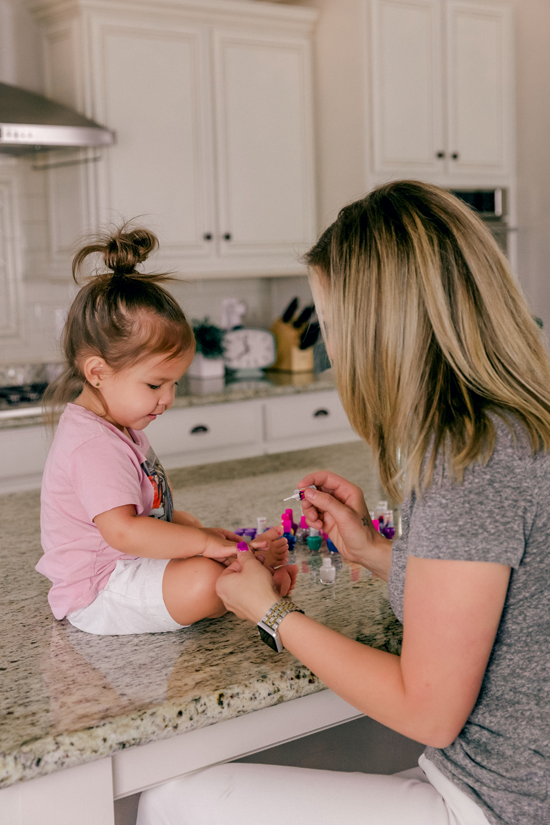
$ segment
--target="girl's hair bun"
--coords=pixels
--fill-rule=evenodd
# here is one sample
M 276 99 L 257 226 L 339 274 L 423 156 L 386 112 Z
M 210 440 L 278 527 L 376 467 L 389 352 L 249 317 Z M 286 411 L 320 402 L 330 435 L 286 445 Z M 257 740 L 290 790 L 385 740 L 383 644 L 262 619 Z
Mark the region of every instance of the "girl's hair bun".
M 158 239 L 154 233 L 142 227 L 128 228 L 128 223 L 124 225 L 110 234 L 106 234 L 80 249 L 74 257 L 72 267 L 74 280 L 78 281 L 77 277 L 84 261 L 89 255 L 98 254 L 102 256 L 105 266 L 115 275 L 129 276 L 136 273 L 136 266 L 145 261 L 148 257 L 158 246 Z
M 104 256 L 105 265 L 116 274 L 129 275 L 135 272 L 135 267 L 144 261 L 155 250 L 158 245 L 157 237 L 147 229 L 141 228 L 136 228 L 127 232 L 123 231 L 124 227 L 107 241 Z

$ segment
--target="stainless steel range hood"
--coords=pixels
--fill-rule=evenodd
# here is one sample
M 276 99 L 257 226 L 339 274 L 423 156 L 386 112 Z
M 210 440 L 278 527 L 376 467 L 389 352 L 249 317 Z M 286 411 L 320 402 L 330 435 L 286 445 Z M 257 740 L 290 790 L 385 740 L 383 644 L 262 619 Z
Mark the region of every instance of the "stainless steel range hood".
M 41 96 L 10 85 L 0 83 L 0 153 L 18 155 L 41 152 L 61 148 L 74 148 L 106 146 L 115 143 L 115 134 L 73 110 Z

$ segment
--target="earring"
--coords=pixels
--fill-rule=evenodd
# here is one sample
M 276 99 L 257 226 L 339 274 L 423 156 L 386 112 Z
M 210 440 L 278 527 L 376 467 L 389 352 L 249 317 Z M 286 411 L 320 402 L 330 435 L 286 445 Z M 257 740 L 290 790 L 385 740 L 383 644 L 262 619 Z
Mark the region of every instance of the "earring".
M 98 382 L 94 385 L 97 387 L 101 386 L 100 385 L 100 383 Z

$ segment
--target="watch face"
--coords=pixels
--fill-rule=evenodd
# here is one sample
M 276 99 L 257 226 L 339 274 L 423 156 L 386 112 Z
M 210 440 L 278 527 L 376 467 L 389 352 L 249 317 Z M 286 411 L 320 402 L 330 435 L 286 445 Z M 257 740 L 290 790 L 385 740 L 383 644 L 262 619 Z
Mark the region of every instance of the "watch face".
M 258 626 L 259 635 L 263 642 L 276 652 L 282 652 L 283 648 L 281 643 L 278 638 L 274 632 L 267 629 L 260 624 Z
M 245 369 L 264 368 L 273 364 L 276 359 L 276 351 L 274 335 L 266 330 L 244 328 L 226 332 L 224 339 L 225 354 L 224 359 L 226 366 L 232 369 Z

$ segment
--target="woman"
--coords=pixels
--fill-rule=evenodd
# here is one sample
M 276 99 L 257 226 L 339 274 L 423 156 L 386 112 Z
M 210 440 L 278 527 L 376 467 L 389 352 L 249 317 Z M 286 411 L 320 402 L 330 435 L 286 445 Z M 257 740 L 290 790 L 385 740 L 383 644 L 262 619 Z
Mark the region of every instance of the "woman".
M 312 473 L 297 485 L 305 490 L 304 510 L 309 525 L 326 530 L 343 555 L 388 581 L 391 606 L 404 625 L 401 657 L 354 642 L 294 611 L 285 615 L 278 628 L 281 643 L 345 700 L 388 727 L 427 745 L 418 769 L 391 777 L 247 765 L 225 765 L 148 792 L 142 799 L 142 823 L 276 823 L 283 813 L 318 823 L 501 825 L 550 823 L 550 805 L 547 795 L 550 759 L 549 673 L 550 597 L 550 511 L 550 364 L 532 317 L 505 260 L 481 221 L 455 197 L 431 185 L 406 181 L 385 185 L 344 209 L 307 256 L 312 286 L 343 405 L 355 430 L 371 445 L 384 486 L 396 501 L 403 497 L 403 535 L 393 545 L 375 532 L 360 488 L 329 472 Z M 267 571 L 247 552 L 218 579 L 218 592 L 228 609 L 257 624 L 279 599 Z M 281 806 L 261 805 L 263 791 L 279 785 Z

